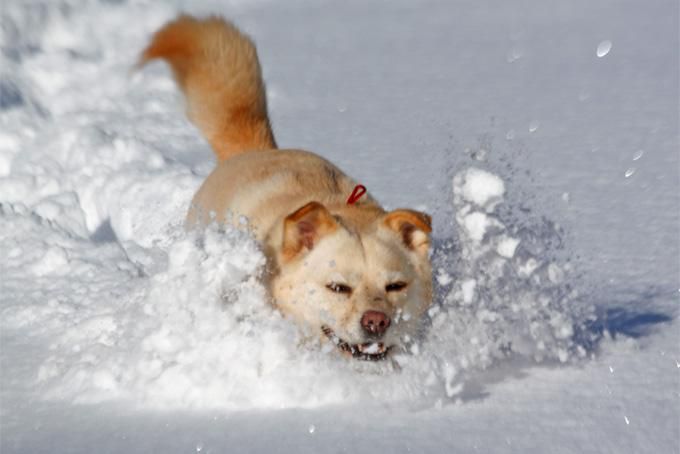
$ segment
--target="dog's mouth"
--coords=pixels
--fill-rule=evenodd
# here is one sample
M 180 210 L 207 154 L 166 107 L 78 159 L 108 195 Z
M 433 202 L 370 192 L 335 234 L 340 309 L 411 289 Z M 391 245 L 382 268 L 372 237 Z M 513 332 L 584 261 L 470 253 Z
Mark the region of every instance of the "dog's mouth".
M 378 361 L 386 359 L 393 346 L 387 346 L 381 342 L 372 342 L 357 344 L 350 344 L 336 335 L 332 329 L 324 325 L 321 329 L 324 334 L 336 345 L 339 350 L 350 355 L 354 358 L 369 361 Z

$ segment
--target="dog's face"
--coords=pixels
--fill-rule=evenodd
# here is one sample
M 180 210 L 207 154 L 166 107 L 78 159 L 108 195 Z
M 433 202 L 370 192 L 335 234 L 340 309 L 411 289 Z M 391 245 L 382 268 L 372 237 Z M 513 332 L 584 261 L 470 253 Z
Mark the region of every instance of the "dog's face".
M 409 210 L 398 210 L 382 215 L 358 232 L 347 227 L 341 218 L 332 216 L 324 206 L 312 201 L 286 218 L 281 249 L 278 253 L 278 271 L 272 282 L 273 297 L 281 311 L 295 320 L 308 334 L 319 335 L 335 343 L 340 349 L 354 357 L 372 360 L 382 359 L 410 338 L 414 339 L 422 313 L 430 306 L 432 289 L 429 250 L 430 219 L 427 215 Z

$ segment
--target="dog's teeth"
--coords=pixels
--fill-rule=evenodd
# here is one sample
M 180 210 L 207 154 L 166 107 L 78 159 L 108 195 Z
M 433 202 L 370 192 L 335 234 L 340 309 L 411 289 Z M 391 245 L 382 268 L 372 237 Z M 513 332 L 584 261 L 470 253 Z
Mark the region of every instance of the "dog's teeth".
M 363 360 L 374 361 L 385 359 L 390 348 L 381 342 L 377 343 L 376 342 L 355 344 L 350 344 L 345 341 L 336 335 L 333 330 L 326 326 L 321 327 L 323 333 L 327 336 L 332 343 L 336 345 L 338 349 L 351 355 L 352 356 Z
M 368 354 L 374 354 L 381 353 L 382 348 L 382 344 L 376 343 L 371 343 L 369 344 L 363 344 L 362 347 L 362 352 L 364 352 Z

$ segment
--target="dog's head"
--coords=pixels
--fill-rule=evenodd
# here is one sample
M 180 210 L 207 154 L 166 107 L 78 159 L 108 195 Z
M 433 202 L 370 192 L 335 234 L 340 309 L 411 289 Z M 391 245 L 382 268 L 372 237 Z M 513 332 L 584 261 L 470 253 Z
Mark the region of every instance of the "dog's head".
M 279 308 L 303 327 L 332 341 L 343 351 L 357 358 L 372 360 L 384 359 L 394 349 L 415 336 L 421 316 L 430 305 L 432 296 L 431 268 L 429 257 L 431 222 L 428 215 L 414 211 L 402 209 L 376 215 L 359 227 L 350 220 L 331 214 L 325 206 L 317 202 L 311 202 L 286 217 L 284 222 L 281 246 L 278 251 L 278 270 L 272 282 L 273 295 Z

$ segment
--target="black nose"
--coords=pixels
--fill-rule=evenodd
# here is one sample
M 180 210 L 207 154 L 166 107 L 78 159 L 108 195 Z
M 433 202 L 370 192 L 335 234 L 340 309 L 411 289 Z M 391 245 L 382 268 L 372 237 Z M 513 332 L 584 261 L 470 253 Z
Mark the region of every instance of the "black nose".
M 390 325 L 391 321 L 389 317 L 385 313 L 377 311 L 369 310 L 363 314 L 360 321 L 362 328 L 366 334 L 372 337 L 378 337 L 382 336 Z

